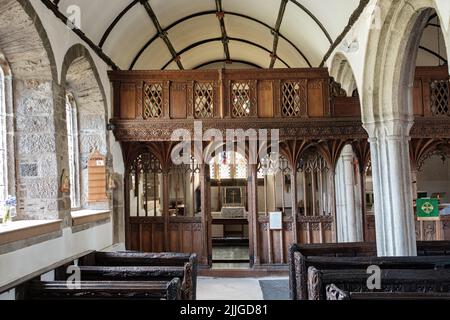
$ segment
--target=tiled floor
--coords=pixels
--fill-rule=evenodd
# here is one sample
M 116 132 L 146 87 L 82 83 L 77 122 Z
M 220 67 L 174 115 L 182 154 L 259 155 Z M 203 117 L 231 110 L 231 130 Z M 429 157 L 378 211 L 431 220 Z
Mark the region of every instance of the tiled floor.
M 199 277 L 197 287 L 197 299 L 200 300 L 281 300 L 288 300 L 288 279 L 284 277 L 280 278 L 215 278 Z

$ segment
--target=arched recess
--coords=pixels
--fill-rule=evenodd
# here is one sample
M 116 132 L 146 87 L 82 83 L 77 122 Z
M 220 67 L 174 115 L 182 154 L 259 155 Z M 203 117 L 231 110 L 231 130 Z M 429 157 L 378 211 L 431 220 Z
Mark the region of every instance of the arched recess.
M 409 133 L 413 123 L 413 90 L 416 59 L 422 33 L 431 15 L 435 9 L 435 2 L 431 0 L 395 1 L 379 0 L 373 8 L 377 21 L 370 27 L 366 51 L 361 100 L 363 124 L 368 133 L 371 146 L 371 159 L 373 178 L 376 233 L 378 256 L 412 256 L 417 255 L 413 208 L 412 183 L 409 155 Z
M 10 109 L 15 128 L 14 155 L 16 178 L 16 192 L 18 203 L 17 215 L 21 219 L 49 219 L 68 218 L 66 209 L 65 195 L 61 193 L 58 187 L 61 173 L 62 161 L 58 156 L 59 152 L 59 144 L 57 140 L 59 113 L 61 105 L 55 101 L 59 91 L 56 64 L 50 43 L 45 30 L 37 14 L 29 1 L 23 0 L 5 0 L 0 3 L 0 49 L 10 67 L 13 89 L 7 97 L 7 104 L 15 107 Z
M 347 96 L 352 96 L 353 92 L 358 89 L 357 88 L 355 77 L 351 66 L 346 57 L 341 53 L 337 53 L 333 58 L 330 69 L 330 74 L 333 79 L 340 84 L 342 89 L 346 92 Z
M 65 90 L 64 99 L 69 93 L 74 97 L 78 113 L 79 154 L 81 197 L 81 208 L 109 208 L 109 203 L 88 203 L 88 175 L 87 164 L 89 156 L 92 152 L 97 151 L 108 159 L 111 159 L 106 131 L 107 113 L 106 96 L 94 62 L 88 50 L 80 44 L 77 44 L 68 49 L 63 62 L 61 77 L 61 84 Z M 111 173 L 111 161 L 106 161 Z M 118 182 L 122 179 L 116 179 Z

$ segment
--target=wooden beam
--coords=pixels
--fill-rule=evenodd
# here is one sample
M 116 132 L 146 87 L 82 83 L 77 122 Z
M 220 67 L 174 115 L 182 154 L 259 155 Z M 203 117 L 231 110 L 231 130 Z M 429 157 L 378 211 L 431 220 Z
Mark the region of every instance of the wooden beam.
M 275 27 L 272 32 L 274 36 L 273 44 L 273 48 L 271 54 L 271 60 L 269 68 L 271 69 L 273 68 L 277 58 L 277 52 L 279 37 L 279 33 L 281 25 L 285 11 L 288 0 L 281 0 L 280 6 L 277 19 L 275 26 Z
M 214 60 L 210 60 L 206 62 L 200 64 L 194 67 L 193 69 L 199 69 L 210 64 L 217 63 L 227 63 L 231 64 L 234 63 L 238 63 L 245 64 L 258 69 L 262 69 L 262 67 L 252 62 L 247 61 L 243 60 L 237 60 L 233 59 L 229 60 L 221 59 L 218 59 Z
M 221 30 L 222 38 L 222 42 L 224 50 L 224 55 L 226 60 L 231 60 L 229 49 L 227 31 L 226 33 L 226 28 L 224 20 L 224 15 L 225 15 L 222 9 L 222 0 L 215 0 L 216 7 L 216 11 L 217 11 L 216 15 L 219 21 L 219 25 Z
M 103 35 L 99 43 L 99 47 L 102 48 L 109 35 L 114 28 L 125 14 L 130 10 L 138 3 L 139 3 L 139 0 L 135 0 L 131 3 L 121 11 L 109 26 Z
M 216 10 L 214 10 L 199 12 L 183 17 L 167 26 L 165 29 L 166 32 L 184 22 L 198 17 L 202 17 L 207 15 L 216 14 Z M 233 16 L 252 21 L 266 28 L 271 32 L 273 31 L 272 27 L 264 22 L 257 19 L 256 18 L 239 13 L 228 11 L 224 11 L 224 14 L 227 15 Z M 133 70 L 134 66 L 140 57 L 151 44 L 158 39 L 158 35 L 155 35 L 140 49 L 133 59 L 128 70 Z M 293 42 L 283 35 L 280 32 L 278 36 L 290 44 L 304 60 L 311 69 L 312 65 L 309 60 L 306 56 Z
M 220 37 L 216 37 L 218 38 L 205 39 L 191 44 L 185 48 L 179 51 L 179 55 L 183 54 L 201 45 L 211 42 L 221 41 L 223 39 Z M 249 45 L 254 46 L 263 50 L 270 54 L 271 52 L 270 50 L 261 45 L 249 40 L 231 37 L 227 39 L 231 41 L 241 42 Z M 174 58 L 173 58 L 167 62 L 162 68 L 163 71 L 173 60 L 174 62 Z M 288 68 L 290 68 L 290 66 L 282 59 L 278 57 L 277 58 Z
M 121 70 L 110 57 L 102 51 L 102 49 L 95 44 L 79 29 L 75 27 L 70 29 L 81 38 L 100 58 L 114 70 Z M 53 14 L 67 26 L 70 24 L 69 20 L 64 14 L 60 12 L 57 5 L 50 0 L 41 0 L 46 7 L 53 12 Z
M 348 23 L 342 32 L 331 45 L 329 49 L 326 53 L 319 66 L 319 67 L 323 67 L 325 63 L 331 55 L 332 53 L 337 47 L 344 39 L 345 37 L 359 18 L 368 4 L 370 0 L 360 0 L 360 3 L 350 17 Z
M 162 27 L 159 22 L 159 21 L 148 0 L 140 0 L 141 4 L 143 5 L 154 25 L 157 30 L 158 35 L 165 43 L 172 56 L 172 59 L 175 60 L 180 70 L 184 70 L 184 68 L 180 60 L 180 56 L 179 55 L 174 48 L 169 38 L 168 37 L 167 33 Z

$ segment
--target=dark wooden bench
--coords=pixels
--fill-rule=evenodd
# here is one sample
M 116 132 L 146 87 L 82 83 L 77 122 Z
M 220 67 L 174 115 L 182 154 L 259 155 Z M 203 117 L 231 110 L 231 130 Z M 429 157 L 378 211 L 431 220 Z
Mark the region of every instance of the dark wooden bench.
M 438 270 L 421 270 L 399 269 L 389 269 L 381 270 L 381 290 L 370 290 L 367 286 L 367 281 L 370 275 L 366 273 L 366 270 L 354 270 L 350 269 L 344 270 L 319 270 L 313 267 L 309 267 L 308 272 L 308 300 L 326 300 L 326 290 L 327 286 L 333 284 L 342 290 L 352 292 L 419 292 L 424 293 L 428 292 L 435 293 L 446 293 L 450 292 L 450 269 Z
M 327 300 L 332 300 L 336 301 L 345 300 L 386 300 L 390 301 L 403 300 L 450 300 L 450 292 L 443 293 L 441 292 L 350 292 L 342 290 L 335 285 L 331 284 L 326 286 L 326 294 Z
M 295 292 L 296 297 L 300 300 L 306 300 L 308 295 L 307 280 L 307 269 L 312 266 L 320 270 L 333 269 L 341 270 L 348 269 L 362 269 L 366 270 L 369 266 L 375 265 L 383 269 L 450 269 L 450 256 L 428 256 L 406 257 L 340 257 L 304 256 L 299 252 L 294 252 L 294 258 L 296 259 L 295 282 L 296 285 Z
M 70 288 L 65 281 L 54 281 L 50 282 L 36 281 L 31 281 L 27 286 L 24 299 L 29 300 L 117 300 L 131 299 L 146 300 L 179 300 L 181 293 L 181 282 L 177 277 L 169 281 L 147 281 L 143 282 L 123 281 L 84 281 L 80 282 L 80 288 Z
M 180 278 L 181 282 L 181 300 L 194 300 L 192 269 L 193 268 L 190 261 L 183 266 L 157 266 L 159 267 L 150 266 L 80 266 L 81 281 L 167 281 L 176 278 Z
M 191 287 L 183 286 L 183 292 L 188 293 L 187 296 L 194 300 L 196 299 L 197 276 L 197 269 L 198 263 L 196 254 L 175 253 L 171 252 L 155 253 L 150 253 L 130 251 L 120 252 L 100 252 L 96 251 L 80 259 L 79 266 L 93 266 L 116 267 L 182 267 L 186 269 L 185 275 L 187 280 L 185 281 L 185 277 L 182 278 L 183 285 L 191 285 Z M 187 295 L 183 294 L 185 298 Z
M 290 298 L 293 300 L 302 300 L 307 299 L 306 278 L 306 271 L 309 266 L 305 261 L 303 257 L 332 257 L 335 259 L 324 259 L 321 268 L 326 268 L 326 263 L 341 260 L 335 258 L 348 257 L 365 257 L 370 258 L 376 257 L 376 244 L 371 241 L 366 243 L 347 243 L 317 244 L 301 245 L 295 244 L 291 245 L 289 251 L 289 274 Z M 417 241 L 418 255 L 422 257 L 427 256 L 450 256 L 450 241 Z M 355 269 L 361 262 L 361 268 L 369 265 L 382 263 L 381 259 L 371 260 L 361 260 L 355 259 L 353 263 Z M 404 266 L 394 264 L 389 267 L 389 263 L 401 263 L 402 260 L 389 261 L 387 258 L 387 267 L 392 268 L 411 268 L 409 262 Z M 416 263 L 422 263 L 422 268 L 431 268 L 434 266 L 426 266 L 430 261 L 417 259 Z M 351 260 L 343 259 L 341 263 L 337 262 L 338 268 L 349 268 L 345 264 Z

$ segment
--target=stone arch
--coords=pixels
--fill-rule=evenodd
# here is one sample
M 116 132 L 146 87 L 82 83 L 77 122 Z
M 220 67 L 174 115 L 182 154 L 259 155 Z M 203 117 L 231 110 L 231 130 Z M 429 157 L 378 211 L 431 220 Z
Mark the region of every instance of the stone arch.
M 105 92 L 94 62 L 87 48 L 79 44 L 77 44 L 68 49 L 63 61 L 61 76 L 61 84 L 64 93 L 63 100 L 69 92 L 74 98 L 77 106 L 78 116 L 78 129 L 79 139 L 81 184 L 81 204 L 82 208 L 93 207 L 87 203 L 88 190 L 88 181 L 87 162 L 90 154 L 96 149 L 103 155 L 110 159 L 108 142 L 106 130 L 108 113 Z M 98 204 L 101 208 L 110 206 L 107 204 Z M 68 150 L 64 150 L 65 154 Z
M 401 118 L 407 121 L 412 121 L 412 91 L 416 59 L 420 40 L 427 21 L 431 14 L 436 11 L 440 18 L 440 15 L 433 0 L 400 1 L 396 2 L 381 0 L 377 4 L 380 9 L 380 19 L 384 22 L 379 30 L 374 26 L 369 32 L 368 44 L 366 52 L 362 91 L 363 119 L 365 123 L 397 118 Z
M 413 97 L 412 93 L 417 52 L 424 28 L 431 14 L 435 11 L 440 15 L 433 0 L 402 0 L 396 1 L 378 0 L 372 8 L 377 16 L 369 31 L 366 53 L 361 98 L 363 124 L 369 135 L 373 179 L 377 248 L 379 256 L 412 256 L 417 255 L 413 209 L 412 181 L 409 156 L 409 133 L 413 123 Z
M 352 96 L 353 92 L 357 90 L 357 86 L 353 70 L 347 58 L 341 53 L 336 53 L 332 61 L 330 69 L 330 74 L 335 80 L 337 82 L 341 85 L 342 89 L 347 93 L 347 96 Z
M 10 132 L 14 132 L 14 149 L 12 153 L 14 158 L 14 173 L 16 180 L 16 192 L 18 200 L 18 215 L 20 219 L 50 219 L 65 218 L 64 207 L 64 197 L 58 188 L 60 176 L 61 160 L 57 157 L 58 151 L 57 135 L 58 129 L 58 104 L 56 99 L 58 92 L 57 70 L 54 55 L 46 32 L 38 16 L 30 2 L 25 0 L 4 0 L 0 6 L 0 48 L 10 69 L 10 80 L 13 88 L 7 97 L 7 103 L 10 107 L 11 122 L 15 128 Z

